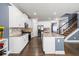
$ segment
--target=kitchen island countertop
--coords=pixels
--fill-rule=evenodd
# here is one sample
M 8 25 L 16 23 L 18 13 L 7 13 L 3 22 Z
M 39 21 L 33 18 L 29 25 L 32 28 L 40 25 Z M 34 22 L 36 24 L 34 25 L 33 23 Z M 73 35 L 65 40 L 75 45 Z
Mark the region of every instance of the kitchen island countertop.
M 48 32 L 44 32 L 43 35 L 43 37 L 62 37 L 63 39 L 64 36 L 56 33 Z

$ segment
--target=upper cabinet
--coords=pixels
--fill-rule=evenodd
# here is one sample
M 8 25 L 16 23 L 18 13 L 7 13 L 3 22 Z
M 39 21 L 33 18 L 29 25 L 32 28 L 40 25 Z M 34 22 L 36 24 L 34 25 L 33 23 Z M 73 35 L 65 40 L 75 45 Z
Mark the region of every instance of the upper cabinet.
M 14 6 L 9 6 L 9 27 L 24 27 L 24 23 L 28 21 L 25 21 L 29 18 L 24 16 L 26 15 L 24 14 L 17 8 L 13 5 Z

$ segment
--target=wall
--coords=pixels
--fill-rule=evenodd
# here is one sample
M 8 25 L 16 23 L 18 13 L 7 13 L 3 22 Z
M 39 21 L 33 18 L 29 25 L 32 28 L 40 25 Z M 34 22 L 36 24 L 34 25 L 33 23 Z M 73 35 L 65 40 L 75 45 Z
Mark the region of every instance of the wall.
M 40 21 L 39 20 L 38 25 L 44 25 L 45 28 L 50 28 L 51 26 L 51 21 Z
M 53 30 L 56 31 L 57 31 L 57 29 L 59 25 L 58 23 L 60 22 L 56 20 L 52 20 L 50 21 L 40 21 L 39 20 L 38 25 L 44 25 L 44 28 L 49 28 L 51 32 Z M 55 27 L 51 27 L 52 25 L 52 23 L 57 23 L 57 27 L 53 26 Z
M 43 25 L 44 27 L 45 28 L 49 28 L 51 32 L 51 21 L 38 21 L 38 25 Z
M 6 39 L 9 35 L 9 28 L 8 30 L 9 26 L 9 14 L 8 3 L 0 3 L 0 25 L 1 25 L 5 26 L 4 34 L 5 32 L 4 36 Z
M 23 16 L 25 20 L 28 25 L 29 29 L 31 26 L 32 28 L 31 23 L 32 22 L 31 19 L 28 18 L 27 14 L 23 14 Z
M 79 14 L 78 12 L 77 17 L 78 22 L 76 23 L 78 23 L 77 27 L 79 28 Z
M 69 21 L 70 20 L 77 14 L 70 14 L 68 17 Z M 69 24 L 70 26 L 72 23 L 72 21 L 70 21 Z
M 31 37 L 35 37 L 39 34 L 38 33 L 37 27 L 38 19 L 34 18 L 36 19 L 31 19 L 32 23 L 31 21 L 32 32 L 31 35 L 33 36 Z

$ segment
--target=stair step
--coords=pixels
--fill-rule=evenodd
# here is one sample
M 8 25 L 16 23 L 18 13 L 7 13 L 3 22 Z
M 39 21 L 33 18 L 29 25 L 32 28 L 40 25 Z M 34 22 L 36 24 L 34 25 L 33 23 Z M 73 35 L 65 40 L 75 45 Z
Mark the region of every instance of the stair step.
M 66 36 L 67 36 L 74 31 L 77 27 L 76 23 L 75 25 L 71 27 L 71 28 L 66 31 L 65 31 L 63 35 Z

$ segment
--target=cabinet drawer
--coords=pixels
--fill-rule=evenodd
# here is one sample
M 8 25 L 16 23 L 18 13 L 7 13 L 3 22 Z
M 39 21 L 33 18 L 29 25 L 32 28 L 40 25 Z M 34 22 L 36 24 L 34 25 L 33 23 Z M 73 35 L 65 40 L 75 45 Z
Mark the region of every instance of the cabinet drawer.
M 56 38 L 55 41 L 55 50 L 58 51 L 63 51 L 64 49 L 64 39 L 62 38 Z

